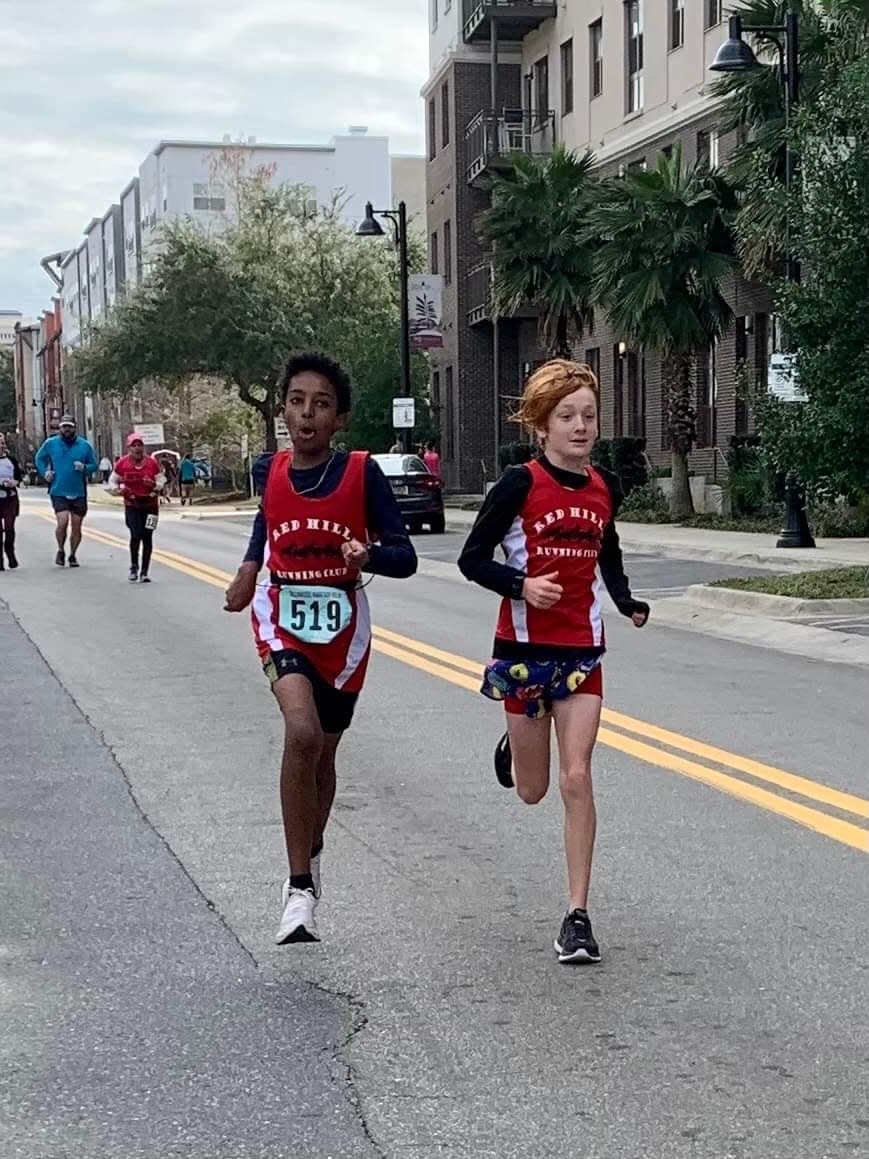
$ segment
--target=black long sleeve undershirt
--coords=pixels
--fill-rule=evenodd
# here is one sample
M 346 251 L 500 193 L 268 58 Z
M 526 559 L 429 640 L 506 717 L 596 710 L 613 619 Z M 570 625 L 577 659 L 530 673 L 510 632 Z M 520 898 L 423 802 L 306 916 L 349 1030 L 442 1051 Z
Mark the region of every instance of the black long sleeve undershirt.
M 366 519 L 369 536 L 377 538 L 377 542 L 369 544 L 369 562 L 364 571 L 370 574 L 402 579 L 414 575 L 417 569 L 417 557 L 393 493 L 379 465 L 369 458 L 366 474 Z M 325 474 L 322 467 L 303 470 L 292 469 L 293 486 L 299 491 L 309 491 L 311 498 L 322 498 L 337 490 L 350 457 L 345 453 L 339 452 L 334 455 Z M 267 532 L 264 514 L 261 507 L 256 515 L 244 560 L 262 566 L 267 542 Z M 262 455 L 253 466 L 254 483 L 263 495 L 272 460 L 272 455 Z
M 465 578 L 505 598 L 520 599 L 525 573 L 494 559 L 495 552 L 500 548 L 511 526 L 519 514 L 531 488 L 532 474 L 526 466 L 509 468 L 488 495 L 463 548 L 458 565 Z M 633 599 L 628 579 L 625 573 L 621 548 L 614 519 L 624 499 L 617 476 L 597 468 L 607 485 L 612 499 L 613 517 L 605 528 L 598 564 L 606 587 L 618 610 L 627 617 L 638 611 L 648 611 L 647 604 Z M 556 481 L 573 489 L 580 489 L 588 483 L 587 476 L 566 471 L 553 465 L 544 457 L 539 461 Z

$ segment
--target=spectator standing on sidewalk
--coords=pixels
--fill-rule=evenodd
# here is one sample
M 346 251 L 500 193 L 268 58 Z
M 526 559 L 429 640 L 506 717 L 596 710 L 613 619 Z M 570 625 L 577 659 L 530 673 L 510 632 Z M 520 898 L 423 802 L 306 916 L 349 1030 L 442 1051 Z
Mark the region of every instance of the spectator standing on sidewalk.
M 179 468 L 179 476 L 181 499 L 181 505 L 192 505 L 194 488 L 196 483 L 196 466 L 189 452 L 181 460 Z
M 4 434 L 0 434 L 0 571 L 5 570 L 6 561 L 11 571 L 19 567 L 15 552 L 15 524 L 19 511 L 18 487 L 23 478 L 19 462 L 9 453 Z
M 441 460 L 433 442 L 429 442 L 426 446 L 424 453 L 422 457 L 425 464 L 431 474 L 439 478 L 441 475 Z
M 104 455 L 100 461 L 99 466 L 99 470 L 104 484 L 108 484 L 112 470 L 112 461 L 108 456 Z

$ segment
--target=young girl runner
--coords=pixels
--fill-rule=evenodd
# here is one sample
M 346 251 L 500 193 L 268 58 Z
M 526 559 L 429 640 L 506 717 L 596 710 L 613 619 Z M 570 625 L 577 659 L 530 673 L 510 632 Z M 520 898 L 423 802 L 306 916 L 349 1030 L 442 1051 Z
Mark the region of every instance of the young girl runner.
M 265 486 L 246 557 L 227 592 L 225 610 L 238 613 L 253 603 L 253 628 L 259 656 L 285 721 L 285 739 L 280 786 L 289 873 L 282 890 L 282 917 L 275 937 L 278 944 L 319 941 L 314 911 L 320 896 L 320 854 L 336 788 L 335 755 L 343 733 L 349 726 L 364 682 L 371 644 L 370 617 L 361 572 L 405 579 L 416 571 L 417 559 L 388 481 L 367 453 L 332 450 L 333 437 L 345 428 L 350 408 L 350 383 L 345 371 L 327 356 L 314 352 L 291 356 L 283 373 L 284 414 L 294 448 L 269 457 L 254 474 Z M 257 586 L 267 544 L 269 583 Z
M 495 768 L 500 784 L 515 788 L 523 802 L 536 805 L 545 795 L 549 786 L 551 723 L 554 718 L 560 765 L 560 788 L 565 810 L 565 836 L 569 905 L 554 947 L 560 962 L 601 960 L 587 910 L 596 821 L 591 775 L 591 758 L 599 726 L 603 689 L 601 662 L 605 649 L 601 596 L 604 584 L 620 612 L 641 628 L 648 620 L 649 606 L 632 598 L 614 521 L 622 496 L 616 477 L 591 465 L 592 450 L 599 433 L 599 387 L 588 366 L 557 359 L 540 367 L 528 380 L 516 419 L 539 439 L 545 451 L 539 460 L 507 470 L 489 494 L 460 557 L 459 566 L 465 577 L 503 596 L 492 658 L 484 674 L 483 695 L 504 703 L 508 730 L 496 749 Z M 499 545 L 507 558 L 504 564 L 492 559 Z

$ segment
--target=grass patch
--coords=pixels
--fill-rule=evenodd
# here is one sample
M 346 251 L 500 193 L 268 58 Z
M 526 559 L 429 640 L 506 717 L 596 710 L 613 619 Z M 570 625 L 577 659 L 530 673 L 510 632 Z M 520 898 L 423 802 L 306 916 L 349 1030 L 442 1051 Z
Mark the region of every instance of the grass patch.
M 711 586 L 763 593 L 800 599 L 869 599 L 869 567 L 849 567 L 800 573 L 789 575 L 775 575 L 715 581 Z

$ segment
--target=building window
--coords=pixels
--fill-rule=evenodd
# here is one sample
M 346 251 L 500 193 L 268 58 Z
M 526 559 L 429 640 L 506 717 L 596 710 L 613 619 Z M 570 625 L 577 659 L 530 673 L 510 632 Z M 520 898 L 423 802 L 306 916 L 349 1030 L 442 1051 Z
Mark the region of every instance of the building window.
M 443 272 L 445 285 L 450 285 L 452 281 L 452 250 L 451 221 L 445 221 L 443 229 Z
M 449 461 L 453 461 L 455 457 L 456 444 L 455 433 L 455 408 L 453 367 L 446 367 L 445 376 L 445 397 L 446 408 L 444 437 L 444 456 Z
M 721 23 L 723 19 L 723 4 L 722 0 L 705 0 L 706 16 L 706 29 L 710 29 Z
M 671 51 L 684 46 L 685 22 L 685 0 L 670 0 L 670 29 L 669 42 Z
M 668 144 L 661 149 L 661 152 L 664 157 L 669 160 L 672 158 L 674 146 L 672 144 Z
M 574 49 L 572 39 L 561 45 L 561 110 L 563 117 L 574 112 Z
M 439 252 L 438 237 L 437 230 L 431 233 L 430 246 L 430 272 L 435 275 L 439 274 Z
M 428 131 L 429 145 L 428 154 L 429 160 L 434 160 L 437 151 L 436 144 L 436 108 L 435 99 L 430 99 L 428 105 Z
M 550 107 L 549 90 L 549 63 L 548 56 L 540 59 L 534 66 L 535 100 L 535 110 L 538 123 L 544 122 Z
M 643 67 L 644 63 L 644 46 L 642 0 L 627 0 L 625 7 L 626 25 L 628 81 L 627 102 L 627 113 L 635 113 L 643 110 L 644 98 Z
M 450 145 L 450 112 L 449 85 L 447 81 L 442 87 L 441 93 L 442 131 L 441 142 L 443 149 Z
M 715 130 L 702 130 L 697 133 L 697 159 L 699 164 L 709 169 L 717 169 L 719 165 L 719 133 Z
M 640 172 L 646 172 L 648 168 L 646 159 L 643 157 L 632 160 L 627 166 L 627 171 L 635 173 Z
M 745 386 L 750 388 L 752 384 L 750 380 L 744 381 L 747 371 L 750 375 L 748 360 L 748 336 L 751 330 L 752 320 L 750 316 L 741 316 L 736 319 L 735 332 L 735 366 L 737 377 L 735 388 L 735 415 L 734 419 L 735 433 L 739 435 L 748 433 L 749 425 L 749 399 L 746 394 Z
M 436 370 L 432 372 L 431 395 L 431 405 L 436 417 L 440 412 L 440 372 Z
M 202 183 L 193 183 L 193 209 L 199 211 L 207 211 L 224 212 L 226 207 L 225 193 L 223 185 Z M 152 228 L 156 223 L 156 214 L 153 210 L 147 222 Z
M 644 438 L 646 429 L 646 375 L 645 358 L 643 354 L 632 351 L 627 354 L 627 403 L 628 435 L 637 438 Z
M 716 341 L 708 347 L 702 359 L 698 359 L 697 389 L 697 447 L 713 447 L 717 445 L 718 358 L 718 345 Z
M 600 96 L 603 91 L 603 21 L 599 19 L 590 25 L 589 31 L 590 45 L 590 81 L 591 87 L 590 91 L 591 99 Z
M 594 374 L 600 385 L 600 348 L 586 348 L 584 356 L 585 363 Z

